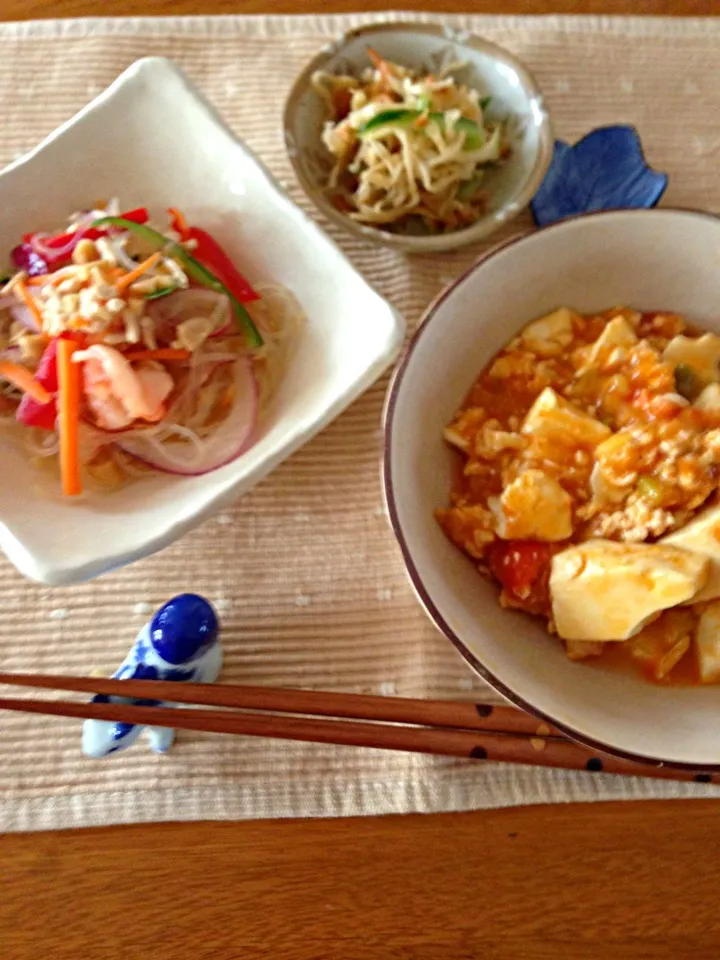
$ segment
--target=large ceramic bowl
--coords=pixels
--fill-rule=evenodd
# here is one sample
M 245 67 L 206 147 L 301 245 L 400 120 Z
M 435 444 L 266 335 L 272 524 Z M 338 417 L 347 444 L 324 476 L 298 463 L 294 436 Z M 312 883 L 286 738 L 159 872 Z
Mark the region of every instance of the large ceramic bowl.
M 447 250 L 483 239 L 527 207 L 541 182 L 552 158 L 553 140 L 549 121 L 537 83 L 524 65 L 507 50 L 468 33 L 425 23 L 372 24 L 349 32 L 323 48 L 298 77 L 287 99 L 284 121 L 286 146 L 300 183 L 322 212 L 331 220 L 360 238 L 417 253 Z M 457 78 L 491 98 L 490 118 L 507 118 L 512 154 L 506 162 L 485 175 L 484 182 L 490 197 L 487 213 L 468 228 L 431 236 L 409 236 L 358 223 L 334 207 L 325 188 L 333 160 L 319 139 L 326 118 L 322 101 L 310 83 L 314 71 L 359 75 L 369 64 L 368 45 L 385 58 L 416 69 L 436 72 L 445 64 L 462 62 L 468 64 Z
M 184 76 L 167 60 L 152 58 L 137 62 L 93 102 L 26 157 L 0 173 L 0 248 L 8 253 L 25 232 L 53 228 L 97 198 L 118 196 L 127 207 L 148 206 L 155 216 L 174 205 L 217 237 L 246 275 L 256 281 L 273 280 L 289 288 L 301 302 L 307 317 L 287 373 L 256 442 L 247 453 L 216 471 L 197 478 L 159 475 L 111 494 L 66 502 L 40 487 L 36 473 L 22 452 L 4 447 L 0 483 L 0 546 L 24 574 L 55 585 L 93 577 L 164 547 L 218 509 L 240 496 L 330 421 L 371 384 L 392 361 L 403 344 L 403 319 L 373 290 L 326 235 L 282 191 L 254 155 L 224 125 Z
M 492 251 L 452 285 L 431 305 L 393 381 L 386 410 L 385 490 L 390 514 L 415 590 L 431 618 L 481 676 L 516 704 L 553 722 L 575 738 L 609 752 L 654 763 L 684 764 L 696 769 L 720 769 L 720 687 L 662 687 L 605 667 L 569 661 L 560 643 L 532 618 L 500 608 L 496 588 L 479 575 L 474 564 L 446 539 L 433 517 L 433 509 L 447 504 L 454 455 L 442 440 L 442 431 L 483 366 L 527 322 L 563 304 L 586 313 L 625 303 L 643 309 L 682 312 L 699 326 L 720 333 L 720 219 L 712 215 L 676 210 L 640 210 L 599 213 L 561 222 Z

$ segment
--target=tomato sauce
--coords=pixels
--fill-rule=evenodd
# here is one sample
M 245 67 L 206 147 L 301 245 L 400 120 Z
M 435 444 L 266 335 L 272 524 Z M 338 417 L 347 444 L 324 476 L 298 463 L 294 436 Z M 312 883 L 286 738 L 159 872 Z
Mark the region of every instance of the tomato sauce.
M 550 437 L 521 432 L 522 423 L 540 394 L 549 387 L 579 415 L 587 414 L 606 426 L 613 441 L 601 455 L 614 471 L 636 476 L 638 496 L 659 499 L 652 506 L 691 514 L 718 485 L 720 465 L 703 465 L 694 479 L 696 503 L 683 485 L 676 481 L 659 482 L 657 475 L 664 462 L 663 444 L 672 444 L 678 435 L 692 436 L 720 426 L 720 414 L 700 411 L 678 396 L 677 367 L 664 358 L 663 351 L 671 339 L 681 334 L 692 338 L 702 334 L 676 313 L 638 312 L 623 307 L 588 316 L 572 315 L 572 339 L 559 350 L 553 348 L 552 338 L 533 349 L 532 338 L 517 337 L 484 368 L 469 391 L 450 429 L 456 436 L 447 438 L 464 450 L 453 473 L 450 508 L 437 514 L 447 535 L 501 585 L 501 603 L 551 620 L 550 576 L 552 557 L 571 543 L 595 537 L 633 540 L 622 531 L 596 533 L 592 525 L 598 515 L 585 509 L 596 494 L 591 483 L 597 440 L 587 446 L 570 431 L 556 430 Z M 555 543 L 537 539 L 501 539 L 496 532 L 497 499 L 519 474 L 518 470 L 537 469 L 557 482 L 572 500 L 572 535 Z M 661 676 L 664 657 L 675 655 L 663 647 L 664 637 L 650 633 L 637 640 L 604 642 L 601 656 L 583 661 L 642 674 L 654 682 L 675 685 L 697 684 L 700 680 L 692 643 L 665 676 Z M 611 321 L 621 315 L 638 337 L 619 364 L 607 360 L 612 343 L 591 355 L 591 348 Z M 643 435 L 645 465 L 639 460 L 638 447 L 633 429 Z M 687 480 L 696 464 L 679 460 Z M 623 512 L 611 503 L 598 509 Z M 518 510 L 530 516 L 525 499 Z M 653 541 L 658 535 L 646 534 L 644 540 Z

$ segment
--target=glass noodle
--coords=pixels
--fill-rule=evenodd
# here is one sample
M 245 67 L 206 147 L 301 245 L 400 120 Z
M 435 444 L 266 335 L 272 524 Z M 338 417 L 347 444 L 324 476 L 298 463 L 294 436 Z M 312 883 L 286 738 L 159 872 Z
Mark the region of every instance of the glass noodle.
M 210 234 L 188 225 L 179 210 L 169 210 L 171 226 L 153 226 L 144 207 L 122 214 L 116 200 L 104 207 L 75 214 L 60 232 L 27 234 L 11 254 L 17 271 L 0 293 L 0 429 L 24 448 L 35 464 L 60 473 L 65 492 L 67 477 L 61 469 L 69 456 L 74 457 L 84 487 L 114 489 L 153 470 L 182 475 L 204 474 L 238 457 L 255 441 L 286 370 L 304 315 L 292 292 L 272 282 L 253 288 Z M 62 391 L 69 378 L 76 380 L 79 400 L 75 406 Z

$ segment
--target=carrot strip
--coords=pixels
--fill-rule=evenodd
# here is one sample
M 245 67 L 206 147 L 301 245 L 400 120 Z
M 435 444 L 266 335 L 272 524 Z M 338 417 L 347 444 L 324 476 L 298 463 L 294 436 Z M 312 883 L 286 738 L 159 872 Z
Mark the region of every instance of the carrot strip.
M 79 452 L 80 378 L 81 374 L 80 365 L 72 362 L 73 353 L 79 348 L 76 343 L 68 339 L 59 339 L 57 345 L 58 376 L 59 390 L 58 394 L 60 463 L 63 494 L 67 496 L 76 496 L 82 492 Z
M 127 273 L 118 280 L 115 285 L 118 293 L 120 293 L 143 275 L 146 271 L 150 269 L 160 260 L 162 255 L 159 251 L 149 256 L 146 260 L 142 262 L 133 270 Z
M 375 68 L 381 71 L 386 70 L 388 66 L 388 62 L 379 54 L 371 46 L 366 47 L 368 57 Z
M 74 267 L 65 267 L 58 271 L 43 275 L 37 275 L 29 278 L 24 282 L 29 286 L 40 286 L 50 284 L 54 286 L 69 278 L 78 269 Z
M 29 292 L 23 279 L 18 279 L 15 284 L 15 289 L 33 315 L 41 331 L 43 327 L 43 316 L 35 300 Z
M 178 208 L 170 207 L 167 211 L 171 219 L 171 227 L 179 234 L 182 241 L 186 241 L 190 235 L 190 230 L 187 220 L 182 212 Z
M 394 76 L 391 64 L 381 56 L 371 47 L 366 47 L 368 56 L 372 64 L 378 71 L 384 84 L 390 87 L 390 81 Z
M 37 381 L 29 370 L 21 365 L 4 359 L 0 361 L 0 375 L 39 403 L 44 404 L 49 403 L 52 398 L 51 394 Z
M 153 350 L 148 350 L 126 353 L 124 358 L 130 362 L 144 360 L 175 361 L 188 360 L 191 356 L 191 352 L 185 349 L 167 348 L 160 348 Z

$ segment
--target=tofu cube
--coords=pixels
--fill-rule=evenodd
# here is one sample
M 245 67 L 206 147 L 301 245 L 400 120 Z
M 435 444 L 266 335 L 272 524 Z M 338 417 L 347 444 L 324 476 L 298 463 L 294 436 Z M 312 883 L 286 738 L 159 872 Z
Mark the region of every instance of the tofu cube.
M 706 508 L 698 513 L 694 518 L 679 530 L 662 538 L 659 543 L 683 549 L 700 556 L 706 557 L 709 561 L 709 572 L 706 584 L 689 602 L 696 603 L 707 601 L 720 597 L 720 504 Z
M 613 350 L 617 347 L 629 347 L 637 342 L 637 337 L 632 327 L 624 317 L 618 316 L 608 322 L 601 334 L 593 344 L 582 367 L 578 371 L 579 375 L 592 368 L 599 368 L 606 361 Z
M 573 314 L 568 308 L 561 308 L 543 317 L 532 322 L 525 327 L 520 335 L 523 345 L 533 352 L 542 356 L 552 356 L 561 354 L 571 343 L 573 338 Z
M 693 406 L 698 409 L 711 413 L 715 412 L 720 413 L 720 383 L 711 383 L 704 387 L 704 388 L 694 402 Z
M 695 649 L 700 679 L 702 683 L 714 683 L 720 681 L 720 599 L 707 604 L 700 616 L 695 635 Z
M 712 333 L 706 333 L 698 338 L 689 338 L 683 335 L 676 336 L 666 346 L 662 356 L 663 360 L 676 366 L 682 364 L 690 367 L 703 387 L 711 383 L 720 382 L 720 337 Z
M 556 479 L 539 470 L 531 469 L 524 472 L 505 488 L 500 498 L 491 498 L 488 503 L 496 518 L 496 532 L 502 539 L 531 539 L 552 542 L 568 539 L 572 533 L 572 521 L 571 498 Z
M 708 575 L 709 561 L 704 557 L 676 548 L 658 544 L 626 543 L 597 539 L 573 546 L 555 555 L 552 561 L 550 584 L 553 617 L 559 636 L 566 640 L 618 641 L 627 639 L 637 633 L 659 612 L 689 600 L 704 586 Z
M 541 392 L 528 412 L 521 428 L 523 434 L 543 440 L 553 441 L 568 446 L 594 447 L 612 434 L 610 428 L 557 394 L 550 386 Z

